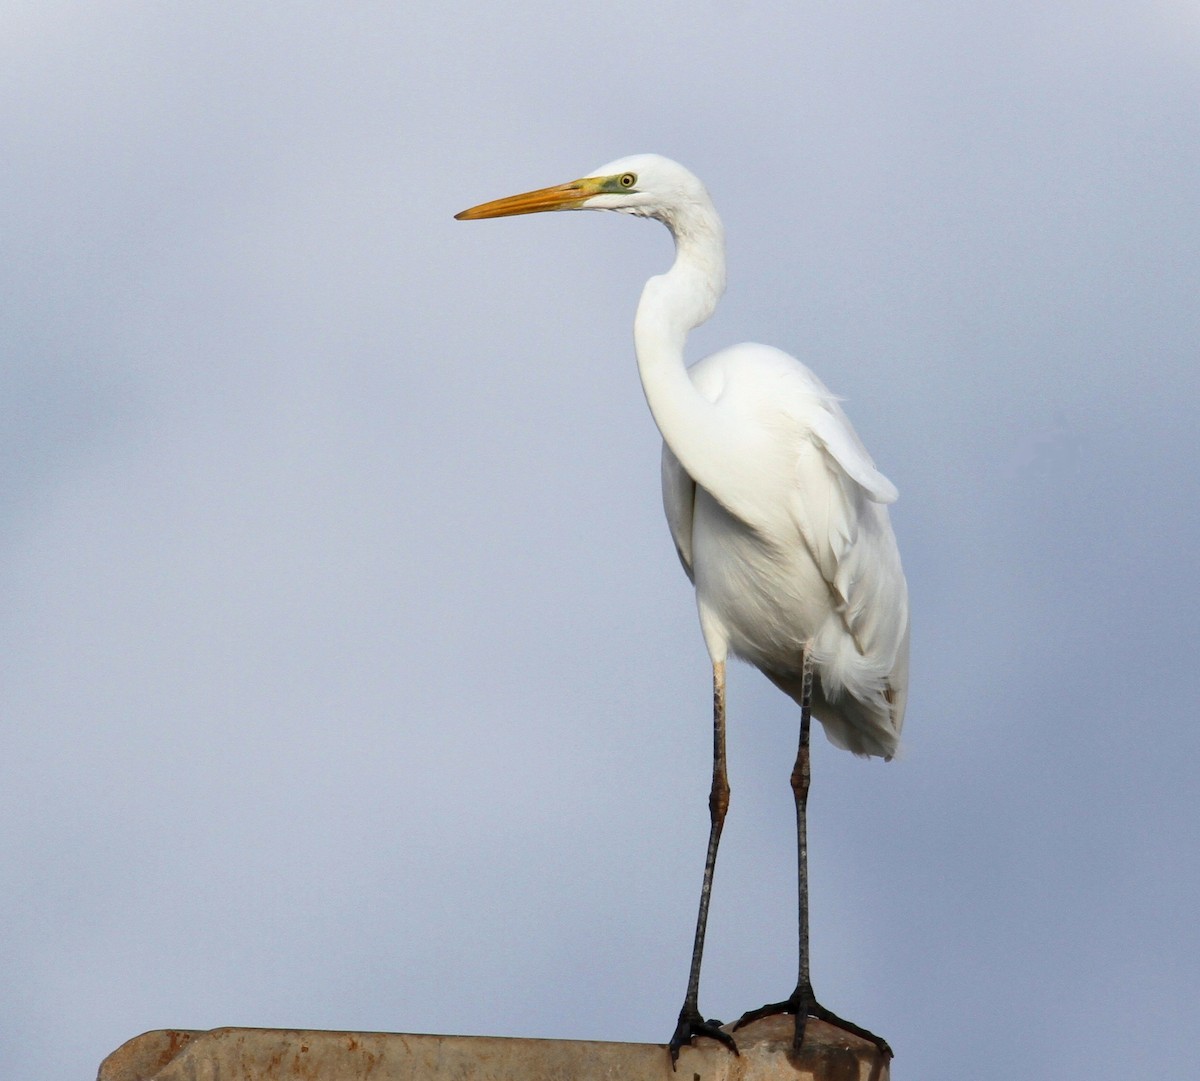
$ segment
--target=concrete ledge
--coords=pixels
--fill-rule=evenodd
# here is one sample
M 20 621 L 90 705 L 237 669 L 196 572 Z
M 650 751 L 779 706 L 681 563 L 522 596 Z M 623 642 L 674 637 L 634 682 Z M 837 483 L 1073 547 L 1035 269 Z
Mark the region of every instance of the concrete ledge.
M 460 1081 L 703 1081 L 888 1081 L 888 1066 L 872 1044 L 817 1020 L 810 1021 L 803 1050 L 797 1057 L 790 1053 L 791 1018 L 770 1016 L 736 1033 L 740 1058 L 708 1039 L 682 1050 L 674 1075 L 663 1045 L 561 1040 L 235 1028 L 151 1031 L 131 1040 L 108 1056 L 100 1067 L 97 1081 L 221 1081 L 235 1078 L 257 1081 Z

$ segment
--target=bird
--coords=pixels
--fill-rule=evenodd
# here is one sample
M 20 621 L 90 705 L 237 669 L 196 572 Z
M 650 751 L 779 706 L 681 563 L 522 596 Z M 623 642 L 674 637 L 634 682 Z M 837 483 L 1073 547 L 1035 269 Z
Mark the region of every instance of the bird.
M 454 215 L 461 221 L 552 211 L 597 210 L 654 219 L 666 226 L 674 239 L 675 257 L 668 270 L 647 280 L 634 319 L 634 346 L 642 389 L 662 439 L 661 477 L 664 513 L 682 567 L 692 583 L 713 679 L 713 770 L 709 798 L 709 837 L 685 1000 L 667 1048 L 674 1069 L 681 1049 L 699 1037 L 712 1038 L 737 1055 L 736 1039 L 715 1020 L 705 1020 L 698 1006 L 700 972 L 717 851 L 730 798 L 726 767 L 726 664 L 732 656 L 753 665 L 800 706 L 799 744 L 790 780 L 796 810 L 799 960 L 797 985 L 788 998 L 744 1013 L 733 1029 L 770 1014 L 794 1014 L 793 1048 L 802 1048 L 808 1017 L 816 1017 L 871 1041 L 887 1060 L 893 1056 L 888 1041 L 824 1008 L 814 996 L 809 967 L 807 832 L 811 716 L 819 719 L 830 742 L 859 756 L 891 759 L 898 749 L 908 691 L 909 595 L 888 510 L 898 491 L 876 466 L 836 398 L 807 366 L 778 348 L 755 343 L 738 344 L 686 365 L 687 333 L 711 317 L 726 285 L 724 228 L 705 185 L 684 166 L 660 155 L 640 154 L 618 159 L 569 182 L 483 203 Z

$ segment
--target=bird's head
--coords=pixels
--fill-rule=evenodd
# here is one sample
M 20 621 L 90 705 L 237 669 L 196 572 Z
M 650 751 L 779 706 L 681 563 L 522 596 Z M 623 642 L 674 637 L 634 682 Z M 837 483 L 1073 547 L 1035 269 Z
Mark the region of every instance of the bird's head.
M 601 167 L 577 180 L 492 201 L 464 210 L 455 216 L 459 221 L 561 210 L 608 210 L 655 218 L 673 227 L 694 208 L 711 208 L 711 202 L 703 185 L 692 173 L 677 163 L 659 155 L 643 154 L 622 158 Z

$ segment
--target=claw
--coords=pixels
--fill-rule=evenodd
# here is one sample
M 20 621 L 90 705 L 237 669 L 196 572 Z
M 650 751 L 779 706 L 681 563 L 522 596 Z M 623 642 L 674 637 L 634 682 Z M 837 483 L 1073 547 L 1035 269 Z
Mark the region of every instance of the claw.
M 676 1029 L 667 1046 L 670 1056 L 673 1072 L 675 1069 L 680 1050 L 683 1046 L 688 1045 L 697 1037 L 708 1037 L 721 1043 L 736 1056 L 740 1055 L 733 1037 L 722 1029 L 719 1022 L 714 1020 L 706 1021 L 696 1012 L 688 1011 L 686 1007 L 680 1013 Z
M 768 1016 L 780 1014 L 791 1014 L 796 1018 L 792 1050 L 799 1051 L 803 1043 L 807 1019 L 814 1017 L 842 1030 L 873 1043 L 886 1060 L 892 1060 L 894 1053 L 886 1040 L 861 1027 L 834 1014 L 817 1002 L 810 988 L 798 989 L 787 1000 L 768 1004 L 746 1013 L 733 1025 L 735 1031 L 752 1022 Z

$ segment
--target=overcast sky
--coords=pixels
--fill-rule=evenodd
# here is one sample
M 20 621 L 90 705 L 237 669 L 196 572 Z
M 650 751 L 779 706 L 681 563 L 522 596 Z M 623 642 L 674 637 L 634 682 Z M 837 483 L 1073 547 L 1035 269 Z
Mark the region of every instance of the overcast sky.
M 0 343 L 0 815 L 0 1077 L 86 1079 L 123 1040 L 156 1027 L 284 1026 L 665 1042 L 683 996 L 703 856 L 710 747 L 708 660 L 658 502 L 658 439 L 636 379 L 630 325 L 642 281 L 669 262 L 670 240 L 657 224 L 607 215 L 557 215 L 462 224 L 451 214 L 478 201 L 573 178 L 624 153 L 658 151 L 686 163 L 708 184 L 729 231 L 730 289 L 691 355 L 750 338 L 795 352 L 833 387 L 901 499 L 892 511 L 913 597 L 913 659 L 904 756 L 890 764 L 857 760 L 816 737 L 811 818 L 813 977 L 823 1002 L 891 1040 L 897 1080 L 1184 1076 L 1194 1069 L 1200 984 L 1199 725 L 1197 718 L 1200 338 L 1200 13 L 1193 2 L 815 4 L 406 2 L 402 4 L 8 3 L 0 7 Z M 731 673 L 731 809 L 717 873 L 700 1007 L 725 1020 L 791 990 L 795 969 L 791 768 L 799 711 L 753 670 Z

